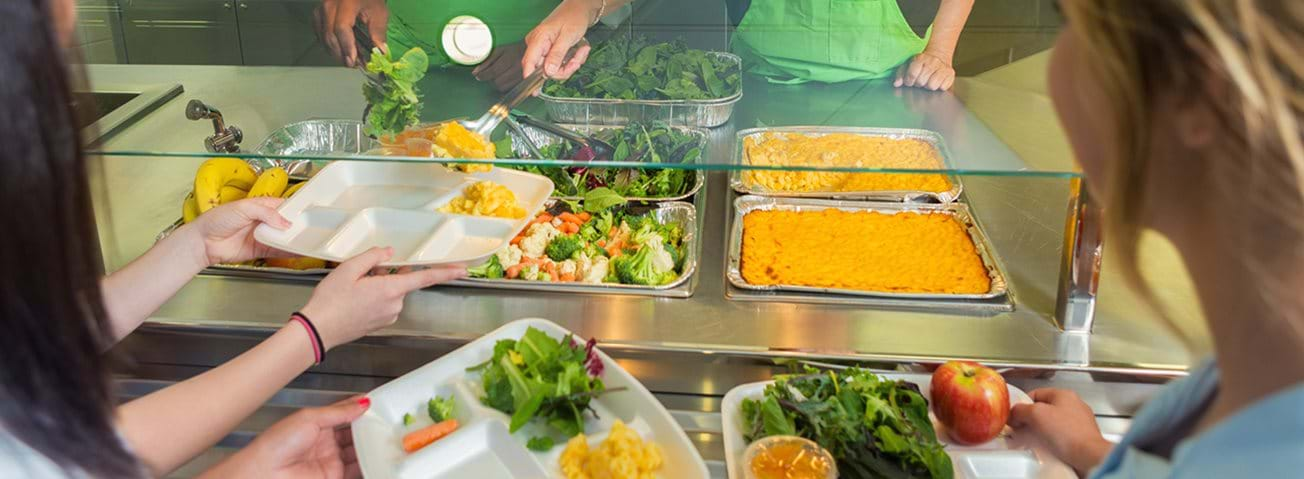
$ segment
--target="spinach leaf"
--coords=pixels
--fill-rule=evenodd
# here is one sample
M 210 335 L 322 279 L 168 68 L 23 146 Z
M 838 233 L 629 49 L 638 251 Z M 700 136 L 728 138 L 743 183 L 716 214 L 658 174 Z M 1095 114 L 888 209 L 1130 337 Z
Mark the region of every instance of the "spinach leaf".
M 652 44 L 643 36 L 620 36 L 594 46 L 588 61 L 566 82 L 549 81 L 543 88 L 544 93 L 553 96 L 571 98 L 586 98 L 666 100 L 692 100 L 728 97 L 741 89 L 741 70 L 736 63 L 708 55 L 705 51 L 688 48 L 684 40 Z

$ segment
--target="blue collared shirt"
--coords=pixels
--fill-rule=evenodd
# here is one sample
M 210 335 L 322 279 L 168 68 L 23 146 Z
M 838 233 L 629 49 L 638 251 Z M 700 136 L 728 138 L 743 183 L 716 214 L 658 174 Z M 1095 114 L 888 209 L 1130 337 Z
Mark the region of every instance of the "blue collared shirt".
M 1174 382 L 1143 407 L 1135 417 L 1129 431 L 1090 477 L 1100 479 L 1143 478 L 1213 478 L 1304 477 L 1304 384 L 1299 384 L 1264 398 L 1226 418 L 1204 431 L 1178 441 L 1169 459 L 1140 450 L 1142 445 L 1155 444 L 1198 419 L 1219 388 L 1219 372 L 1214 361 L 1208 361 L 1185 378 Z

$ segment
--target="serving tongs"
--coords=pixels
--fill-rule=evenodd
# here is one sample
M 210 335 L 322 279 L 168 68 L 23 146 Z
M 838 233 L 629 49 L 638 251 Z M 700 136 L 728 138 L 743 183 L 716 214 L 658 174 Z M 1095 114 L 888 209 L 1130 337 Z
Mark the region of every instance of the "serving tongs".
M 577 145 L 582 149 L 587 148 L 592 152 L 592 158 L 573 158 L 579 161 L 611 161 L 614 157 L 615 148 L 609 143 L 593 136 L 579 133 L 562 127 L 550 122 L 538 119 L 522 113 L 513 112 L 510 117 L 516 122 L 542 130 Z
M 355 23 L 353 30 L 356 44 L 359 50 L 359 61 L 354 68 L 358 69 L 364 76 L 369 84 L 379 90 L 384 90 L 386 78 L 384 74 L 371 73 L 367 70 L 366 65 L 375 46 L 371 40 L 369 34 L 363 27 L 361 23 Z M 371 108 L 371 104 L 367 104 L 362 115 L 364 119 L 367 117 Z
M 519 83 L 479 118 L 474 120 L 462 120 L 458 122 L 468 129 L 488 139 L 492 131 L 508 117 L 512 109 L 531 96 L 539 89 L 548 78 L 544 72 L 544 68 L 540 67 L 536 71 Z M 563 60 L 562 65 L 568 64 L 578 49 L 588 45 L 587 40 L 582 39 L 570 49 Z

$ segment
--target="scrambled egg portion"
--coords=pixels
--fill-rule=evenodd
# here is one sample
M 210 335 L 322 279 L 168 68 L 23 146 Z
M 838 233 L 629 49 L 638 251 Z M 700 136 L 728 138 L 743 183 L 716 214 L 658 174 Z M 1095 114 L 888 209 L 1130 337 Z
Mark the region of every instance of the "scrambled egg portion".
M 753 136 L 744 139 L 744 157 L 748 165 L 903 169 L 928 170 L 945 168 L 939 152 L 929 143 L 915 139 L 896 139 L 840 133 L 817 136 L 801 134 L 767 133 L 758 138 Z M 945 175 L 902 173 L 862 173 L 806 171 L 747 170 L 743 172 L 744 183 L 773 191 L 798 192 L 918 191 L 939 193 L 951 190 L 952 184 Z
M 913 293 L 979 294 L 991 291 L 991 278 L 965 226 L 953 216 L 945 213 L 911 213 L 845 212 L 834 208 L 818 212 L 772 211 L 754 211 L 745 215 L 740 268 L 744 280 L 753 285 L 790 285 L 886 292 Z
M 455 198 L 446 205 L 442 207 L 437 211 L 448 213 L 481 216 L 487 216 L 514 219 L 524 218 L 526 214 L 525 209 L 519 204 L 515 195 L 511 190 L 499 184 L 489 181 L 480 181 L 467 187 L 459 197 Z
M 568 479 L 653 479 L 655 471 L 661 468 L 664 461 L 662 452 L 656 444 L 642 441 L 638 434 L 618 420 L 614 424 L 607 438 L 596 448 L 590 448 L 584 434 L 580 434 L 570 439 L 560 458 L 561 470 Z

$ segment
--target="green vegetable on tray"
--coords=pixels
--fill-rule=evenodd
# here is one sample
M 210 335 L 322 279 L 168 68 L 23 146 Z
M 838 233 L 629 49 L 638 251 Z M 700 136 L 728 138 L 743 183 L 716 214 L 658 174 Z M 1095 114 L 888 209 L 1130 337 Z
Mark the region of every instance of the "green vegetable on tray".
M 510 431 L 515 432 L 532 421 L 546 425 L 548 430 L 569 438 L 582 432 L 586 413 L 593 411 L 590 404 L 593 399 L 607 390 L 600 378 L 603 365 L 594 348 L 595 341 L 590 340 L 586 345 L 577 344 L 570 335 L 558 340 L 535 328 L 529 328 L 519 340 L 504 339 L 496 342 L 492 358 L 467 370 L 480 372 L 484 395 L 481 399 L 486 406 L 510 415 Z M 539 448 L 552 443 L 550 439 L 531 439 L 532 448 Z
M 619 36 L 595 46 L 584 65 L 566 82 L 548 82 L 543 89 L 544 94 L 566 98 L 592 98 L 637 100 L 700 100 L 724 98 L 735 94 L 741 89 L 741 72 L 738 64 L 700 50 L 688 48 L 683 40 L 664 43 L 652 43 L 645 37 Z
M 605 187 L 618 196 L 641 198 L 665 198 L 683 195 L 693 188 L 695 179 L 690 171 L 662 166 L 649 168 L 602 168 L 582 166 L 553 167 L 530 165 L 515 168 L 549 177 L 555 185 L 554 196 L 583 196 L 592 191 Z M 634 123 L 623 128 L 610 128 L 597 131 L 592 135 L 611 144 L 616 149 L 611 161 L 662 165 L 691 164 L 700 161 L 705 143 L 701 137 L 657 122 L 648 124 Z M 544 159 L 583 160 L 583 150 L 568 142 L 561 141 L 539 147 Z M 497 143 L 499 156 L 504 158 L 514 156 L 510 137 L 505 137 Z
M 363 93 L 369 107 L 366 117 L 364 132 L 369 135 L 377 137 L 396 135 L 418 122 L 421 105 L 421 96 L 415 85 L 424 77 L 429 63 L 428 55 L 420 47 L 414 47 L 406 52 L 396 61 L 379 49 L 373 49 L 370 59 L 364 68 L 369 73 L 379 75 L 383 78 L 379 83 L 369 81 L 363 84 Z
M 745 440 L 749 442 L 773 435 L 796 435 L 815 441 L 830 452 L 836 460 L 840 477 L 853 479 L 866 478 L 929 477 L 935 479 L 950 479 L 953 475 L 951 460 L 937 439 L 930 419 L 927 402 L 916 385 L 903 381 L 890 381 L 864 370 L 852 368 L 841 372 L 808 370 L 804 375 L 778 377 L 773 385 L 766 388 L 762 399 L 745 399 L 741 405 Z

